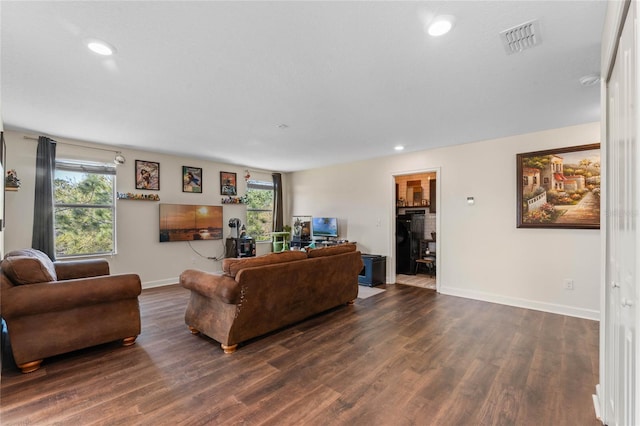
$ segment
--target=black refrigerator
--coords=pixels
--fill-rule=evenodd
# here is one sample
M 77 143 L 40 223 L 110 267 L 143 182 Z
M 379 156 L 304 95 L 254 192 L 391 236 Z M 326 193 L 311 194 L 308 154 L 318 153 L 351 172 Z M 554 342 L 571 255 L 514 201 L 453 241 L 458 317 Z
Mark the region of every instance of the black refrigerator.
M 416 213 L 412 214 L 397 215 L 396 223 L 396 274 L 415 274 L 416 266 L 416 260 L 420 258 L 420 240 L 424 238 L 424 233 L 425 213 Z

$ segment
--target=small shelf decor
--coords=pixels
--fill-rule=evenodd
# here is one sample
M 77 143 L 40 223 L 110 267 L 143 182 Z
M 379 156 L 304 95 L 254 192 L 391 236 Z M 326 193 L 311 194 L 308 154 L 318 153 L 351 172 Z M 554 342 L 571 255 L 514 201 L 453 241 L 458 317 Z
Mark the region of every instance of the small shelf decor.
M 117 192 L 117 199 L 127 200 L 150 201 L 160 201 L 159 195 L 155 194 L 141 194 L 127 193 Z
M 5 190 L 10 191 L 16 191 L 20 188 L 21 183 L 17 176 L 15 169 L 11 169 L 7 171 L 7 175 L 5 179 Z
M 248 197 L 245 195 L 238 197 L 231 197 L 231 196 L 224 198 L 221 199 L 221 203 L 224 204 L 247 204 L 248 202 Z

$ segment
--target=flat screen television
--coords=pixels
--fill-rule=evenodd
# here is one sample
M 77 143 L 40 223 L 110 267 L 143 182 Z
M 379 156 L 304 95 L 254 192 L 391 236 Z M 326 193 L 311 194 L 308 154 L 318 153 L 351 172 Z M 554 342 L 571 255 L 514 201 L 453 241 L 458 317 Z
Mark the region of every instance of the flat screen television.
M 325 217 L 312 217 L 312 236 L 316 238 L 333 237 L 338 237 L 338 227 L 337 218 Z
M 223 217 L 222 206 L 198 205 L 168 204 L 159 204 L 159 227 L 160 231 L 159 238 L 160 242 L 188 241 L 199 240 L 218 240 L 223 238 Z

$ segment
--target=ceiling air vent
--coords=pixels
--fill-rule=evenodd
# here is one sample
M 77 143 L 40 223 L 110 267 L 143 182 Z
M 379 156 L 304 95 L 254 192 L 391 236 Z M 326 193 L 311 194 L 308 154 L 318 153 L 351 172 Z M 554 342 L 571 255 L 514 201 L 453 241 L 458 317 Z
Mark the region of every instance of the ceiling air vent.
M 539 25 L 537 19 L 500 32 L 500 36 L 503 42 L 507 54 L 513 54 L 536 46 L 541 43 Z

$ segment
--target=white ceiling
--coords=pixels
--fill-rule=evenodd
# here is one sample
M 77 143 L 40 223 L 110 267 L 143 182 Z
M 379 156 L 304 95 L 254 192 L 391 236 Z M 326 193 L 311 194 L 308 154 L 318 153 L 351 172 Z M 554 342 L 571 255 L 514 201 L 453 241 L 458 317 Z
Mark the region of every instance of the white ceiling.
M 581 87 L 579 77 L 599 72 L 601 38 L 606 1 L 510 1 L 344 2 L 328 1 L 268 2 L 159 1 L 1 2 L 2 111 L 5 128 L 144 150 L 191 156 L 261 169 L 291 171 L 394 154 L 393 146 L 403 144 L 408 152 L 596 121 L 600 119 L 600 86 Z M 498 32 L 534 19 L 540 20 L 540 46 L 507 56 Z M 438 14 L 452 15 L 457 19 L 452 32 L 437 39 L 427 36 L 422 26 Z M 93 36 L 115 45 L 118 53 L 109 59 L 88 51 L 82 41 Z

